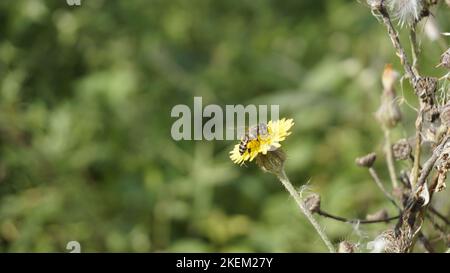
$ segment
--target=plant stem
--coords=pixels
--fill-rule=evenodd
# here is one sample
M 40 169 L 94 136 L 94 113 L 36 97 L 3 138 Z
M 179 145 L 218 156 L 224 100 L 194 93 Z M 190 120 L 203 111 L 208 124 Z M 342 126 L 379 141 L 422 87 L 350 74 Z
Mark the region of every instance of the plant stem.
M 411 173 L 411 187 L 414 193 L 419 174 L 420 164 L 421 147 L 422 137 L 421 132 L 422 130 L 424 105 L 419 98 L 420 109 L 416 119 L 415 128 L 416 126 L 415 145 L 413 167 Z M 418 68 L 418 62 L 419 48 L 417 44 L 417 40 L 416 31 L 417 22 L 414 22 L 411 28 L 409 37 L 410 39 L 411 51 L 413 63 L 412 64 L 412 68 L 416 75 L 419 75 Z
M 301 211 L 306 217 L 316 230 L 319 235 L 329 250 L 330 253 L 334 253 L 335 251 L 334 247 L 331 242 L 318 223 L 311 213 L 307 208 L 299 193 L 294 187 L 287 176 L 283 169 L 277 176 L 280 181 L 292 197 L 293 197 Z
M 420 160 L 421 150 L 421 135 L 422 125 L 423 107 L 421 102 L 420 110 L 417 117 L 415 125 L 416 127 L 416 133 L 415 138 L 416 138 L 414 154 L 414 158 L 413 167 L 411 171 L 411 178 L 410 176 L 411 186 L 413 192 L 415 191 L 417 182 L 419 177 Z
M 425 216 L 426 218 L 430 220 L 430 222 L 434 229 L 438 232 L 440 237 L 445 243 L 447 246 L 449 243 L 449 242 L 446 230 L 437 223 L 436 222 L 428 213 Z
M 418 180 L 417 183 L 417 187 L 424 185 L 428 176 L 432 170 L 432 169 L 434 165 L 441 153 L 443 149 L 450 137 L 447 131 L 447 134 L 439 145 L 434 149 L 433 153 L 429 158 L 423 165 L 423 167 Z
M 415 22 L 412 26 L 410 32 L 410 37 L 409 35 L 410 40 L 412 55 L 413 62 L 412 64 L 412 68 L 414 72 L 418 75 L 418 62 L 419 48 L 417 42 L 416 29 L 417 23 Z
M 322 216 L 328 218 L 336 220 L 342 222 L 353 224 L 359 223 L 360 224 L 368 224 L 379 223 L 388 222 L 399 218 L 400 217 L 399 215 L 392 217 L 387 218 L 378 220 L 370 220 L 352 219 L 348 219 L 340 216 L 336 216 L 321 210 L 320 209 L 317 213 Z
M 405 51 L 402 46 L 399 39 L 398 34 L 393 25 L 388 12 L 383 4 L 380 8 L 379 11 L 382 17 L 382 20 L 387 29 L 388 34 L 395 49 L 398 57 L 400 58 L 401 63 L 403 66 L 406 74 L 409 79 L 410 83 L 414 86 L 417 76 L 415 72 L 412 68 L 407 58 Z
M 384 128 L 385 142 L 385 146 L 386 160 L 390 177 L 392 185 L 394 189 L 398 187 L 397 179 L 396 174 L 394 162 L 392 152 L 392 146 L 390 138 L 390 131 L 388 128 Z
M 384 194 L 396 207 L 400 209 L 399 205 L 396 202 L 393 196 L 386 190 L 377 173 L 373 167 L 369 167 L 369 172 L 373 179 L 376 184 L 379 188 Z
M 433 253 L 434 251 L 434 249 L 429 240 L 422 232 L 419 232 L 418 235 L 418 237 L 423 246 L 429 253 Z
M 429 206 L 428 208 L 429 212 L 430 212 L 435 215 L 439 218 L 447 224 L 445 225 L 450 225 L 450 223 L 449 219 L 446 218 L 443 214 L 436 210 L 433 206 Z

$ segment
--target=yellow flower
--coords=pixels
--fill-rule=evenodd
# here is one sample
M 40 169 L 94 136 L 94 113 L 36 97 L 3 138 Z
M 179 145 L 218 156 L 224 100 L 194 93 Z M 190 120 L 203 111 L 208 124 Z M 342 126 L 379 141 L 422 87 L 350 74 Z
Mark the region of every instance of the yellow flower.
M 230 153 L 230 158 L 234 163 L 242 165 L 245 161 L 251 161 L 257 157 L 259 153 L 260 154 L 266 155 L 268 152 L 276 150 L 281 147 L 280 142 L 286 139 L 287 136 L 291 134 L 290 129 L 294 124 L 293 119 L 287 119 L 283 118 L 283 119 L 275 121 L 269 121 L 267 125 L 267 135 L 260 135 L 255 139 L 249 141 L 247 145 L 247 149 L 241 156 L 239 149 L 240 144 L 236 144 L 233 149 Z

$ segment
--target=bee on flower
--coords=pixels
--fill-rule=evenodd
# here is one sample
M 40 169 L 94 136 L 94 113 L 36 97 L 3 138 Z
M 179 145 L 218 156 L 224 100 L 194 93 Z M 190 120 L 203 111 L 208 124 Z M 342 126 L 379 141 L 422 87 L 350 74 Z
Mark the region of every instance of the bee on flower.
M 247 161 L 252 161 L 259 155 L 266 155 L 270 152 L 278 150 L 281 146 L 280 142 L 284 141 L 291 132 L 289 131 L 294 124 L 293 119 L 286 119 L 285 118 L 275 121 L 269 121 L 267 124 L 261 123 L 248 129 L 246 133 L 242 138 L 240 143 L 235 145 L 233 150 L 230 153 L 230 158 L 234 163 L 242 165 Z

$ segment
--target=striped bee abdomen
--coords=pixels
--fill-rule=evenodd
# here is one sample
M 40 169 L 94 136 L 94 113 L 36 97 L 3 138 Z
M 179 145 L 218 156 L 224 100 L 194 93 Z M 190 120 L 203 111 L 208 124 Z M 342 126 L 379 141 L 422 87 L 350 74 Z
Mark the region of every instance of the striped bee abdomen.
M 249 135 L 245 135 L 242 139 L 239 145 L 239 151 L 240 155 L 243 155 L 247 149 L 247 146 L 250 140 L 248 136 Z

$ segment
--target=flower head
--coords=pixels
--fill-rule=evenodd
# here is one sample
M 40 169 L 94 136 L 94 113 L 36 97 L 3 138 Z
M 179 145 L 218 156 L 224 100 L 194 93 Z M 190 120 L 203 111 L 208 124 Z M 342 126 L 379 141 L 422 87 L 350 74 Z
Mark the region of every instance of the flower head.
M 275 121 L 269 121 L 267 124 L 267 132 L 264 134 L 259 134 L 254 138 L 248 139 L 247 143 L 243 143 L 244 137 L 241 141 L 241 143 L 235 145 L 233 150 L 230 153 L 230 158 L 234 163 L 242 165 L 245 161 L 253 161 L 259 154 L 266 155 L 270 152 L 274 151 L 281 147 L 280 142 L 285 140 L 287 136 L 291 134 L 290 129 L 294 124 L 293 119 L 287 119 L 283 118 L 283 119 Z M 240 146 L 245 145 L 245 150 L 241 155 Z
M 387 91 L 392 91 L 394 88 L 395 82 L 399 79 L 399 75 L 400 76 L 398 72 L 394 70 L 392 64 L 387 64 L 384 69 L 383 71 L 382 80 L 383 89 Z
M 394 86 L 396 81 L 398 78 L 398 72 L 393 70 L 392 66 L 388 64 L 384 69 L 382 78 L 383 90 L 381 97 L 381 103 L 379 108 L 375 114 L 377 119 L 381 124 L 383 126 L 389 128 L 394 128 L 401 119 L 402 115 L 397 101 L 396 100 L 396 94 Z
M 371 153 L 366 155 L 365 156 L 356 158 L 355 162 L 358 166 L 363 167 L 371 168 L 373 165 L 376 159 L 376 155 L 375 153 Z

